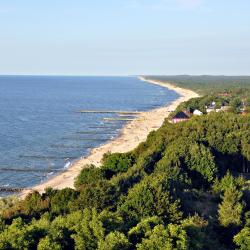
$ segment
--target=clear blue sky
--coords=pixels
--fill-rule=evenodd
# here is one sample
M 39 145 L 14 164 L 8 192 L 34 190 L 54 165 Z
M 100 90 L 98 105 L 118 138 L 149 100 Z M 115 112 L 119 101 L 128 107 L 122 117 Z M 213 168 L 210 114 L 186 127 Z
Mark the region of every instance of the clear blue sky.
M 0 0 L 0 74 L 49 74 L 72 75 L 112 75 L 147 74 L 250 74 L 250 0 L 245 0 Z

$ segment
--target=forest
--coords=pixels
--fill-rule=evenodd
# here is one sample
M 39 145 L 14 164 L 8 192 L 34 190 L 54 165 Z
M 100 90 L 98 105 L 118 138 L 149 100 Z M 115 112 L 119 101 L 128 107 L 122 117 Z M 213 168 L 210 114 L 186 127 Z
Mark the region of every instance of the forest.
M 224 75 L 219 76 L 203 75 L 198 76 L 188 75 L 176 75 L 178 76 L 172 75 L 174 76 L 145 76 L 146 79 L 158 80 L 163 82 L 167 82 L 179 87 L 190 89 L 202 95 L 221 92 L 222 91 L 239 91 L 239 95 L 243 94 L 244 95 L 249 97 L 250 85 L 250 76 L 222 76 Z
M 147 139 L 131 152 L 123 153 L 109 153 L 104 155 L 101 168 L 90 165 L 84 167 L 75 181 L 75 189 L 66 188 L 62 190 L 54 190 L 49 187 L 43 195 L 36 192 L 30 194 L 23 200 L 12 198 L 2 199 L 0 205 L 0 249 L 35 249 L 42 250 L 81 249 L 119 250 L 123 249 L 156 250 L 216 249 L 227 250 L 236 249 L 249 250 L 250 242 L 250 120 L 249 113 L 244 116 L 237 112 L 213 112 L 209 114 L 200 116 L 194 116 L 186 122 L 172 124 L 166 119 L 161 128 L 150 133 Z M 182 104 L 179 109 L 193 105 L 201 105 L 205 97 L 201 97 Z

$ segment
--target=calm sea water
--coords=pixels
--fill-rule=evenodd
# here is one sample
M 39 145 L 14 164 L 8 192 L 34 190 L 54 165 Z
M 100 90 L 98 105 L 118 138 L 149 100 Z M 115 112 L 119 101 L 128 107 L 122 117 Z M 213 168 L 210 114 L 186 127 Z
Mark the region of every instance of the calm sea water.
M 174 92 L 161 87 L 143 82 L 133 77 L 69 77 L 7 76 L 0 76 L 0 187 L 28 187 L 39 183 L 68 167 L 73 160 L 89 153 L 90 149 L 102 144 L 118 135 L 119 131 L 125 123 L 124 121 L 106 121 L 102 118 L 117 117 L 117 114 L 83 114 L 75 112 L 82 109 L 99 110 L 116 110 L 143 111 L 158 107 L 176 99 L 178 95 Z

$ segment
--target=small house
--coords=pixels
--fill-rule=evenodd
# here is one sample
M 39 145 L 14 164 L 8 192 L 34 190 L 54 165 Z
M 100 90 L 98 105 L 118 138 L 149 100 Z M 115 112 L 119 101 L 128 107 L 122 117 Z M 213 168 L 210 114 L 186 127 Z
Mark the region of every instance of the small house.
M 193 115 L 195 115 L 200 116 L 204 114 L 200 111 L 201 110 L 196 109 L 193 111 Z
M 213 111 L 216 111 L 216 103 L 213 101 L 210 105 L 206 106 L 206 112 L 209 113 Z
M 188 112 L 184 111 L 181 111 L 177 113 L 172 117 L 171 122 L 172 123 L 177 123 L 189 120 L 190 118 L 190 114 Z

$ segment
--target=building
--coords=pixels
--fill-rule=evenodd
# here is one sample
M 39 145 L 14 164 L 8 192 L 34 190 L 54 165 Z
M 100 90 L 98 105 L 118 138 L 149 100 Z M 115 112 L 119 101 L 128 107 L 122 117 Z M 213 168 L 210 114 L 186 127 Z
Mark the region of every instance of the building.
M 208 113 L 215 111 L 216 111 L 216 109 L 212 107 L 207 107 L 206 110 L 207 114 Z
M 210 105 L 206 106 L 206 112 L 209 113 L 213 111 L 216 111 L 216 103 L 213 101 Z
M 196 109 L 193 111 L 193 115 L 195 115 L 200 116 L 204 114 L 200 111 L 201 110 Z
M 189 120 L 190 118 L 190 114 L 188 112 L 184 111 L 181 111 L 179 112 L 172 117 L 171 122 L 172 123 L 177 123 Z

